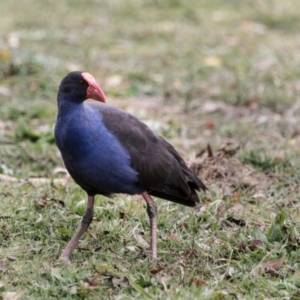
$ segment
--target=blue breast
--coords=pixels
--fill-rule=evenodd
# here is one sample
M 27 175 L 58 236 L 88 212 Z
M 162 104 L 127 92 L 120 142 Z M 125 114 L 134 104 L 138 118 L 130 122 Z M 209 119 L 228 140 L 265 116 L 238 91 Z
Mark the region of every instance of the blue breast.
M 79 185 L 89 193 L 97 193 L 101 194 L 120 193 L 137 194 L 143 192 L 143 189 L 138 186 L 138 174 L 130 165 L 131 159 L 129 154 L 112 133 L 108 131 L 102 121 L 102 115 L 87 103 L 81 103 L 68 108 L 67 112 L 62 109 L 59 113 L 55 129 L 55 138 L 57 145 L 61 152 L 66 167 L 73 178 Z

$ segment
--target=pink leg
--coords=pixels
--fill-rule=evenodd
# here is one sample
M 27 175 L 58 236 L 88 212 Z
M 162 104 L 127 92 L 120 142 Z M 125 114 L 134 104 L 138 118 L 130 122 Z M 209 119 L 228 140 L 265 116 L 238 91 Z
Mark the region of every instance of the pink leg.
M 62 261 L 69 261 L 69 257 L 77 245 L 79 241 L 82 236 L 86 231 L 91 223 L 93 219 L 94 198 L 94 196 L 88 196 L 87 203 L 87 208 L 84 216 L 83 217 L 80 227 L 79 227 L 66 247 L 59 258 Z
M 147 203 L 147 211 L 150 221 L 150 259 L 152 260 L 157 259 L 157 205 L 147 192 L 143 192 L 142 195 L 145 200 Z

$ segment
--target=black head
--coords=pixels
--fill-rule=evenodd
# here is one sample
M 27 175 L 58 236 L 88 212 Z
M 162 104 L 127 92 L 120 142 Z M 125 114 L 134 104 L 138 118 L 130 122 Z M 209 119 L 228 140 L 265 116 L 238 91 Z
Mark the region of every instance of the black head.
M 68 74 L 61 82 L 58 92 L 58 101 L 67 101 L 78 102 L 80 103 L 89 98 L 102 102 L 105 102 L 105 96 L 101 88 L 97 85 L 96 81 L 92 75 L 86 72 L 77 71 L 73 71 Z

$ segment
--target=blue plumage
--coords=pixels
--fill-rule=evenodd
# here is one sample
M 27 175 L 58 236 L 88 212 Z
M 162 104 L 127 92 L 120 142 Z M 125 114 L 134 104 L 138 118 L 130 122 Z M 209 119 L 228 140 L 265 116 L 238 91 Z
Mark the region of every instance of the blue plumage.
M 61 152 L 66 167 L 73 178 L 80 186 L 90 194 L 100 193 L 106 195 L 113 193 L 120 193 L 135 194 L 142 193 L 143 189 L 138 184 L 138 173 L 130 167 L 131 161 L 129 153 L 112 133 L 108 131 L 103 122 L 101 114 L 92 107 L 90 103 L 84 103 L 68 102 L 67 105 L 63 104 L 60 108 L 55 129 L 55 136 L 56 144 Z

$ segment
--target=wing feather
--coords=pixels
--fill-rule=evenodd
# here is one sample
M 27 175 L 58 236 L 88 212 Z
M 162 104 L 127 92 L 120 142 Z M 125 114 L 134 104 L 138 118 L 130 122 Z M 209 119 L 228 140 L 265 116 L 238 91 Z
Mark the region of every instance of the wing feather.
M 208 189 L 200 180 L 187 166 L 174 147 L 161 137 L 156 134 L 146 125 L 130 114 L 113 106 L 105 104 L 91 103 L 89 105 L 95 105 L 100 111 L 106 128 L 117 137 L 121 144 L 129 153 L 131 157 L 131 165 L 139 174 L 139 184 L 152 195 L 189 206 L 194 206 L 199 200 L 196 191 Z

